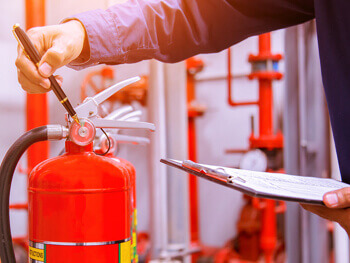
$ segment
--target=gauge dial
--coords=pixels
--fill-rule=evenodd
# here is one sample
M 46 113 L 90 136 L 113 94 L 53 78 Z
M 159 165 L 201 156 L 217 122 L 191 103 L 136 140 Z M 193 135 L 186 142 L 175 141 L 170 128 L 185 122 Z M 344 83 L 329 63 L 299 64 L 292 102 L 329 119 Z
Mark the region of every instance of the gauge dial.
M 80 125 L 75 122 L 72 123 L 70 128 L 70 132 L 69 136 L 72 141 L 76 144 L 81 146 L 85 146 L 91 143 L 93 140 L 95 136 L 96 132 L 95 128 L 92 122 L 87 119 L 81 118 L 83 119 L 79 119 L 81 124 L 82 125 Z
M 251 150 L 244 154 L 240 162 L 239 167 L 241 169 L 264 172 L 267 170 L 267 158 L 266 154 L 262 151 L 258 149 L 253 149 L 255 150 Z

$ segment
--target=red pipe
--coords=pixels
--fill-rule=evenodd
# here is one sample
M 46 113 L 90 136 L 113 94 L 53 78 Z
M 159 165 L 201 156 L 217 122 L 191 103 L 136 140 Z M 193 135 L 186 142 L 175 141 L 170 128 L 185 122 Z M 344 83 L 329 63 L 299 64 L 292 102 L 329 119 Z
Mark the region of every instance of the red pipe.
M 261 236 L 260 243 L 261 241 L 261 247 L 264 251 L 265 261 L 267 263 L 273 262 L 273 257 L 277 242 L 277 229 L 275 205 L 275 201 L 271 200 L 264 200 L 266 205 L 262 212 L 263 214 Z M 273 136 L 273 106 L 272 83 L 272 79 L 259 78 L 259 130 L 260 138 L 266 136 Z M 270 56 L 271 52 L 270 33 L 259 35 L 259 56 Z
M 192 105 L 196 98 L 195 87 L 195 74 L 199 72 L 203 69 L 204 65 L 203 61 L 194 57 L 186 60 L 187 70 L 187 93 L 188 115 L 188 149 L 189 159 L 195 162 L 197 161 L 197 147 L 195 118 L 202 115 L 204 112 L 199 109 L 199 108 Z M 193 175 L 189 174 L 189 193 L 190 223 L 190 239 L 192 247 L 201 247 L 200 240 L 199 208 L 198 201 L 198 188 L 197 177 Z M 197 262 L 200 255 L 199 253 L 192 254 L 192 261 L 193 263 Z
M 191 244 L 199 244 L 199 226 L 198 203 L 198 187 L 197 180 L 196 176 L 190 174 L 189 177 L 190 199 L 190 218 Z M 197 162 L 196 151 L 191 150 L 196 148 L 196 135 L 195 118 L 189 118 L 188 123 L 188 128 L 189 150 L 189 159 L 195 162 Z
M 30 130 L 34 128 L 48 124 L 48 119 L 47 98 L 46 94 L 27 94 L 26 99 L 26 129 Z M 41 26 L 45 26 L 45 0 L 26 0 L 25 3 L 26 28 L 27 30 L 33 27 Z M 32 146 L 28 149 L 27 160 L 27 170 L 28 174 L 38 164 L 49 157 L 49 146 L 48 142 L 41 142 Z M 14 243 L 24 244 L 25 247 L 27 247 L 27 243 L 28 237 L 14 237 L 13 240 Z M 28 209 L 28 203 L 21 203 L 19 204 L 11 204 L 9 209 Z
M 271 54 L 271 35 L 270 33 L 266 33 L 259 36 L 259 56 L 270 56 Z
M 268 263 L 273 262 L 273 258 L 275 249 L 277 244 L 277 231 L 276 224 L 275 201 L 273 200 L 264 200 L 264 201 L 266 205 L 262 211 L 262 222 L 261 237 L 260 241 L 262 250 L 263 248 L 265 258 L 265 262 Z
M 26 107 L 27 119 L 27 123 L 26 127 L 28 131 L 29 130 L 39 126 L 45 125 L 48 123 L 48 119 L 47 98 L 46 94 L 27 94 Z M 26 28 L 29 29 L 33 27 L 41 26 L 45 26 L 45 0 L 25 0 L 26 7 L 25 11 L 26 19 Z M 30 147 L 28 151 L 28 169 L 29 173 L 38 163 L 48 158 L 49 154 L 49 146 L 48 142 L 41 142 Z
M 259 137 L 255 139 L 254 132 L 251 136 L 250 141 L 250 148 L 263 148 L 270 149 L 283 147 L 283 136 L 273 135 L 273 97 L 272 82 L 273 80 L 282 78 L 282 74 L 266 68 L 265 70 L 250 73 L 249 79 L 258 79 L 259 83 L 259 100 L 256 102 L 249 102 L 237 103 L 232 100 L 232 88 L 231 81 L 232 77 L 231 68 L 231 53 L 229 48 L 228 50 L 227 64 L 228 68 L 227 80 L 228 86 L 228 103 L 232 106 L 241 106 L 258 104 L 259 112 Z M 273 262 L 274 253 L 277 243 L 276 209 L 275 201 L 271 200 L 264 200 L 261 202 L 257 199 L 253 199 L 253 202 L 257 208 L 262 210 L 263 215 L 262 222 L 262 227 L 260 237 L 260 245 L 262 250 L 264 251 L 265 261 L 267 263 Z M 272 61 L 277 61 L 281 59 L 282 55 L 271 55 L 271 37 L 270 32 L 259 36 L 259 54 L 255 56 L 250 55 L 249 61 L 253 63 L 268 63 Z M 279 212 L 284 210 L 283 206 L 279 206 L 277 210 Z
M 273 135 L 273 108 L 272 79 L 260 78 L 259 81 L 259 130 L 260 136 L 266 136 Z M 259 57 L 267 56 L 271 56 L 271 41 L 270 32 L 259 36 Z
M 263 136 L 272 136 L 273 134 L 273 99 L 272 80 L 264 79 L 260 79 L 259 82 L 259 129 L 260 137 Z
M 228 48 L 227 53 L 227 79 L 228 97 L 228 103 L 229 105 L 234 107 L 237 106 L 241 106 L 256 105 L 260 102 L 259 101 L 243 102 L 235 102 L 232 98 L 233 94 L 232 89 L 232 82 L 231 57 L 231 50 L 232 49 Z
M 197 180 L 196 176 L 189 174 L 189 185 L 190 193 L 189 191 L 190 205 L 190 240 L 193 245 L 199 245 L 199 226 L 198 203 L 198 191 Z M 195 162 L 197 161 L 196 142 L 196 134 L 195 117 L 189 114 L 188 121 L 188 139 L 189 159 Z M 187 100 L 189 105 L 195 98 L 195 78 L 193 73 L 188 72 L 187 77 Z

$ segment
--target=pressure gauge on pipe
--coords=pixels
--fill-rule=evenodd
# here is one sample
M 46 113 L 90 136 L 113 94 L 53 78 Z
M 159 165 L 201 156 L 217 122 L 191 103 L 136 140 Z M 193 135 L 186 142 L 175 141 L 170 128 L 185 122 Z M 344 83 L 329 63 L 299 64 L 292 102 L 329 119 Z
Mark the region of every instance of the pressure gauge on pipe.
M 267 169 L 267 164 L 268 162 L 266 154 L 262 151 L 258 149 L 253 149 L 255 150 L 251 150 L 244 154 L 240 162 L 239 167 L 241 169 L 256 171 L 261 172 L 265 172 Z

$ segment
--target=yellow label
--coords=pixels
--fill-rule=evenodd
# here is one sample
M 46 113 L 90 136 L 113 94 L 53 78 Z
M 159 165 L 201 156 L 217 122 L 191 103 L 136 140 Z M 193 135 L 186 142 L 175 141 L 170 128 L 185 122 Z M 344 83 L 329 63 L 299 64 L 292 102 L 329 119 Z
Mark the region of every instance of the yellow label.
M 131 261 L 131 241 L 126 241 L 128 242 L 120 243 L 119 248 L 119 263 L 130 263 Z
M 38 261 L 45 262 L 45 249 L 40 249 L 32 247 L 29 246 L 29 255 L 30 259 L 36 260 Z
M 136 227 L 138 223 L 137 220 L 137 209 L 135 209 L 134 212 L 134 224 Z
M 136 245 L 136 232 L 133 232 L 132 234 L 132 238 L 131 251 L 130 249 L 131 253 L 131 260 L 134 260 L 135 259 Z
M 133 246 L 137 247 L 136 246 L 137 238 L 136 232 L 133 232 L 132 235 Z

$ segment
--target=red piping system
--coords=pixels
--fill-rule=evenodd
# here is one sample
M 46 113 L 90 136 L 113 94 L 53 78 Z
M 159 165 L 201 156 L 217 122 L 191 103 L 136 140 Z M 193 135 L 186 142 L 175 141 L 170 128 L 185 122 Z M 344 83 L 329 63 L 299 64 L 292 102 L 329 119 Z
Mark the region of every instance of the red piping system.
M 274 134 L 273 127 L 273 95 L 272 84 L 273 80 L 279 80 L 284 76 L 274 68 L 274 63 L 282 59 L 282 55 L 278 54 L 274 56 L 271 52 L 271 35 L 268 33 L 259 36 L 259 55 L 249 55 L 249 61 L 252 65 L 252 73 L 248 76 L 250 80 L 257 79 L 259 83 L 259 100 L 256 102 L 249 102 L 237 103 L 232 100 L 232 88 L 231 81 L 232 77 L 231 66 L 231 52 L 229 48 L 228 53 L 228 73 L 227 77 L 228 97 L 228 103 L 232 106 L 258 105 L 259 111 L 259 136 L 255 137 L 254 130 L 249 138 L 250 144 L 250 149 L 262 148 L 269 150 L 283 148 L 283 137 L 281 133 Z M 273 258 L 277 243 L 276 213 L 285 211 L 283 204 L 276 207 L 275 200 L 265 200 L 253 199 L 253 203 L 257 204 L 256 209 L 262 209 L 262 226 L 260 236 L 260 248 L 264 251 L 265 261 L 268 263 L 273 262 Z
M 30 130 L 37 127 L 45 125 L 48 123 L 48 117 L 47 98 L 46 94 L 27 94 L 26 101 L 26 129 Z M 26 28 L 27 30 L 33 27 L 41 26 L 45 26 L 45 0 L 25 0 L 25 14 Z M 32 146 L 28 149 L 27 160 L 27 169 L 28 174 L 38 164 L 49 157 L 49 144 L 47 141 L 38 143 Z M 28 236 L 24 237 L 14 237 L 12 242 L 19 244 L 27 249 L 27 244 Z M 19 203 L 17 204 L 11 204 L 10 209 L 28 210 L 28 203 Z
M 257 105 L 259 102 L 260 101 L 236 102 L 233 100 L 232 81 L 232 76 L 231 55 L 231 50 L 232 49 L 228 48 L 227 53 L 227 79 L 228 97 L 228 103 L 229 105 L 234 107 L 237 106 L 242 106 Z
M 283 59 L 281 54 L 272 55 L 271 50 L 271 39 L 270 32 L 259 36 L 259 55 L 249 55 L 249 62 L 252 63 L 253 72 L 249 75 L 249 79 L 257 79 L 259 83 L 259 135 L 257 138 L 252 132 L 250 139 L 250 148 L 265 148 L 269 150 L 276 148 L 283 148 L 283 137 L 281 133 L 274 134 L 273 127 L 273 97 L 272 82 L 275 80 L 280 80 L 283 76 L 283 74 L 273 69 L 273 63 Z
M 203 61 L 197 58 L 193 57 L 186 61 L 187 71 L 187 92 L 188 114 L 188 149 L 189 159 L 195 162 L 197 161 L 196 129 L 195 120 L 196 117 L 203 115 L 204 111 L 203 107 L 197 106 L 193 104 L 196 98 L 195 93 L 195 74 L 199 72 L 203 69 L 204 65 Z M 198 187 L 197 180 L 196 176 L 189 174 L 189 196 L 190 218 L 190 235 L 191 245 L 194 247 L 200 247 L 199 215 L 198 196 Z M 198 258 L 198 254 L 194 254 L 192 257 L 192 262 L 196 262 Z
M 29 130 L 41 126 L 48 124 L 48 117 L 47 98 L 46 94 L 27 94 L 27 102 L 26 106 L 27 118 L 27 124 L 26 128 Z M 45 26 L 45 0 L 26 0 L 26 7 L 25 11 L 26 17 L 26 28 L 29 29 L 33 27 L 41 26 Z M 48 142 L 43 142 L 35 145 L 29 148 L 28 153 L 28 171 L 30 172 L 35 165 L 48 158 L 49 154 L 49 146 Z

